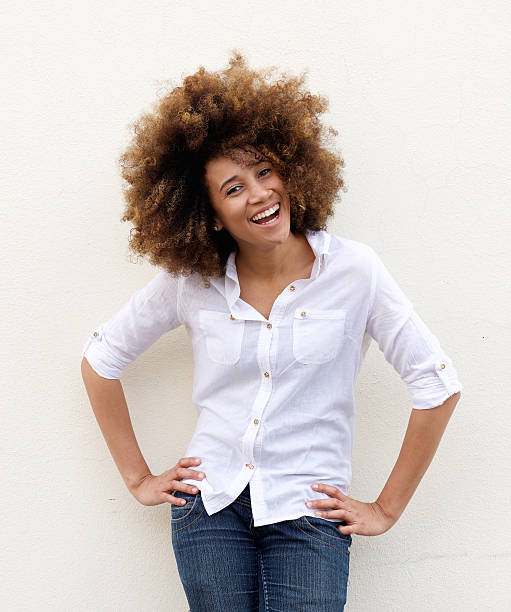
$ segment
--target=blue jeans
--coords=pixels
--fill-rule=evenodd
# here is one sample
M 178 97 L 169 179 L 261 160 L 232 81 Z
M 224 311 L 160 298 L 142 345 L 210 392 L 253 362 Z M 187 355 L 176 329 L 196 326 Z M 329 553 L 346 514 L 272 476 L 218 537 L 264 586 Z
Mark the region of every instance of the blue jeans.
M 346 604 L 350 551 L 353 536 L 341 534 L 336 523 L 310 516 L 254 527 L 250 499 L 250 491 L 248 485 L 236 500 L 220 511 L 209 516 L 204 508 L 200 490 L 196 495 L 175 490 L 174 495 L 186 499 L 186 504 L 182 506 L 171 505 L 172 544 L 180 578 L 190 607 L 190 612 L 341 612 Z

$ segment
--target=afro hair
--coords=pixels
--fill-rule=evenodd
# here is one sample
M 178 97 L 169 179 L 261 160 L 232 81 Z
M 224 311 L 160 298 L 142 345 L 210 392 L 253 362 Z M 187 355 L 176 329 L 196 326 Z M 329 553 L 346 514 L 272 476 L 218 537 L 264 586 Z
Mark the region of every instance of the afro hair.
M 133 253 L 148 258 L 153 265 L 166 268 L 172 275 L 199 273 L 205 281 L 209 276 L 224 276 L 227 256 L 237 245 L 229 232 L 213 231 L 213 212 L 205 182 L 205 163 L 220 155 L 230 155 L 240 149 L 258 152 L 261 158 L 269 160 L 287 187 L 290 201 L 291 232 L 296 233 L 324 229 L 339 190 L 346 191 L 342 173 L 344 161 L 340 154 L 329 151 L 325 145 L 328 136 L 337 136 L 337 130 L 324 127 L 317 117 L 328 109 L 327 98 L 303 90 L 306 72 L 298 76 L 281 75 L 281 79 L 271 80 L 274 67 L 256 71 L 250 69 L 241 53 L 233 49 L 229 59 L 229 68 L 211 73 L 201 65 L 197 72 L 184 78 L 183 83 L 159 98 L 150 109 L 132 123 L 133 136 L 120 158 L 125 206 L 121 220 L 132 222 L 128 249 Z

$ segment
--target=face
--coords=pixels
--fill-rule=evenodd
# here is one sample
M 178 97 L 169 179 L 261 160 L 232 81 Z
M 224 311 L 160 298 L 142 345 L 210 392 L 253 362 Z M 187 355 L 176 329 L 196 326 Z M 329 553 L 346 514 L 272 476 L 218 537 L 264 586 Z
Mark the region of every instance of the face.
M 289 198 L 284 184 L 269 161 L 258 161 L 251 154 L 236 161 L 224 156 L 209 160 L 205 167 L 205 179 L 211 204 L 213 208 L 215 224 L 223 231 L 227 231 L 241 247 L 251 246 L 267 248 L 286 242 L 290 231 L 290 207 Z M 276 214 L 272 214 L 260 220 L 268 223 L 259 224 L 251 220 L 254 216 L 268 209 L 276 210 Z

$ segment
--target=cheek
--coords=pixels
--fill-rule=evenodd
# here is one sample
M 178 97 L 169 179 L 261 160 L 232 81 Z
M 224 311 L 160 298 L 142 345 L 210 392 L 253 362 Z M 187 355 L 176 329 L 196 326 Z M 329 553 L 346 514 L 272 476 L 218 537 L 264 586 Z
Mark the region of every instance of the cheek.
M 233 211 L 231 206 L 229 208 L 227 201 L 225 204 L 224 202 L 220 203 L 210 200 L 211 213 L 224 223 L 229 220 L 232 216 Z
M 231 207 L 221 210 L 219 215 L 222 220 L 227 224 L 237 224 L 246 221 L 246 207 L 239 205 L 235 205 L 231 201 Z
M 282 193 L 285 198 L 288 199 L 288 192 L 287 185 L 279 179 L 273 186 L 272 188 L 281 193 Z

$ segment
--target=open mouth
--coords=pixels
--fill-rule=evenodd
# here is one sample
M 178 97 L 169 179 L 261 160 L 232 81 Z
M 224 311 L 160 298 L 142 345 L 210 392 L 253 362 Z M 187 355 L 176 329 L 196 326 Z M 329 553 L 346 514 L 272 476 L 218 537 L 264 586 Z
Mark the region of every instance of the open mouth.
M 281 208 L 280 203 L 277 203 L 278 208 L 268 215 L 263 217 L 256 220 L 251 220 L 251 222 L 261 226 L 273 225 L 277 224 L 280 219 L 280 210 Z

